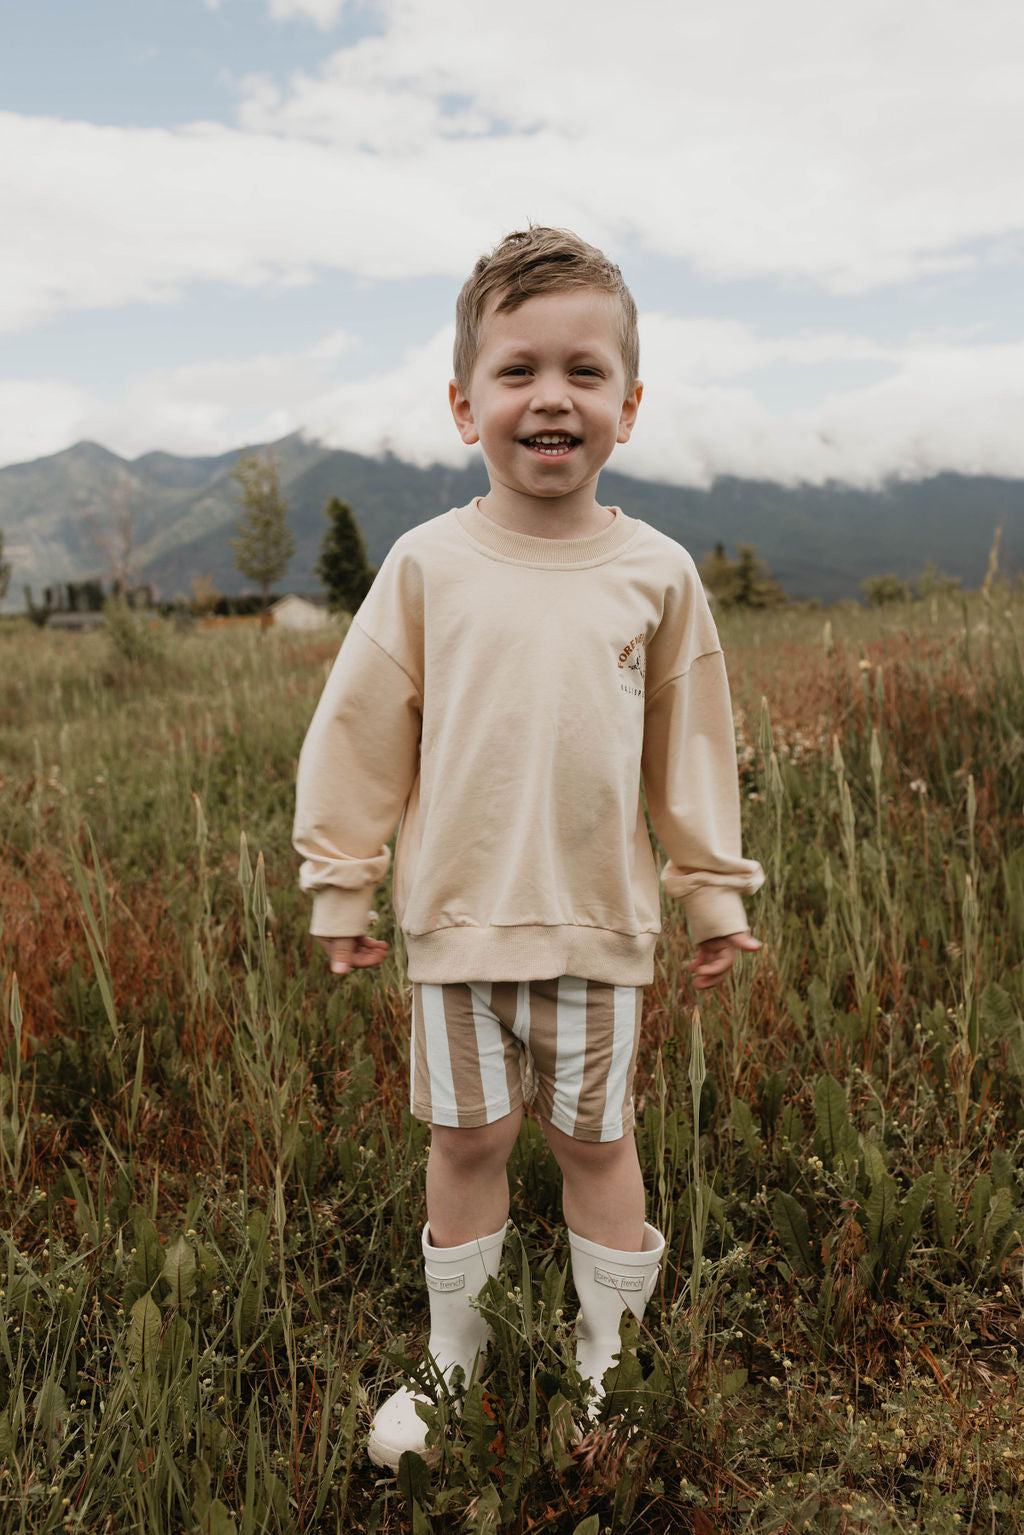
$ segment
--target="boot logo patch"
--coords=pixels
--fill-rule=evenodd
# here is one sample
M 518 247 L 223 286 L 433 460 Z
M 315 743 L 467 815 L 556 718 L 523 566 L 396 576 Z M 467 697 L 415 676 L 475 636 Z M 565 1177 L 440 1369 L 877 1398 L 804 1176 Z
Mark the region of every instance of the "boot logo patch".
M 465 1273 L 449 1277 L 441 1277 L 433 1275 L 427 1272 L 425 1276 L 428 1288 L 437 1293 L 445 1293 L 458 1291 L 465 1288 Z
M 593 1274 L 595 1282 L 603 1286 L 622 1292 L 634 1292 L 643 1290 L 644 1281 L 643 1276 L 630 1274 L 624 1275 L 618 1275 L 596 1266 Z

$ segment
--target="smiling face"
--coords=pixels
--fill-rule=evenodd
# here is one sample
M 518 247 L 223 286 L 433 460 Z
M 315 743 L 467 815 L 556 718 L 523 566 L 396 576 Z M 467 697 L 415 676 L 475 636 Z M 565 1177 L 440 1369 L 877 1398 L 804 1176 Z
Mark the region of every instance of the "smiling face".
M 508 528 L 550 536 L 579 536 L 607 525 L 608 517 L 595 501 L 597 479 L 615 444 L 629 439 L 643 387 L 636 383 L 627 394 L 618 300 L 596 288 L 577 288 L 533 296 L 511 311 L 487 311 L 467 393 L 450 384 L 451 408 L 463 442 L 482 447 L 491 487 L 483 508 Z

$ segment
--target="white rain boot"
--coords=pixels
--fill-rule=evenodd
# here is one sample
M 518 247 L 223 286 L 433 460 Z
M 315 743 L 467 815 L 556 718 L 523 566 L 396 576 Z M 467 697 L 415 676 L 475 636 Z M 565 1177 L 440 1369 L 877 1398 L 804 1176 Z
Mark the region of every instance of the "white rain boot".
M 491 1341 L 490 1329 L 480 1313 L 469 1304 L 490 1277 L 498 1273 L 507 1226 L 492 1234 L 457 1247 L 437 1248 L 429 1244 L 430 1228 L 426 1225 L 422 1235 L 425 1275 L 429 1293 L 431 1328 L 426 1351 L 448 1384 L 456 1367 L 461 1366 L 468 1387 L 478 1363 Z M 431 1399 L 404 1386 L 383 1403 L 372 1421 L 367 1450 L 372 1463 L 397 1471 L 401 1455 L 408 1450 L 424 1456 L 427 1426 L 416 1413 L 416 1403 Z
M 619 1251 L 603 1247 L 569 1232 L 573 1278 L 580 1304 L 576 1350 L 578 1367 L 584 1380 L 589 1379 L 597 1396 L 590 1411 L 595 1418 L 603 1393 L 602 1376 L 620 1355 L 619 1323 L 623 1312 L 627 1307 L 638 1320 L 642 1318 L 647 1302 L 655 1287 L 665 1247 L 664 1237 L 650 1224 L 644 1223 L 643 1250 L 637 1252 Z

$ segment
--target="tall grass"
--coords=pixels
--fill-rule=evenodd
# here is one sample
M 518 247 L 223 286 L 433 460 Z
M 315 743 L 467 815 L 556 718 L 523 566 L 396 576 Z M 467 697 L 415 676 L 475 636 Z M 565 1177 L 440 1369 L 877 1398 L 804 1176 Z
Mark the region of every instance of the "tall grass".
M 662 943 L 638 1078 L 638 1138 L 654 1218 L 669 1237 L 661 1287 L 610 1388 L 605 1422 L 590 1429 L 572 1357 L 572 1307 L 557 1181 L 536 1125 L 526 1123 L 511 1163 L 518 1237 L 482 1301 L 497 1335 L 488 1378 L 468 1392 L 460 1419 L 436 1410 L 440 1464 L 380 1479 L 363 1454 L 370 1412 L 399 1369 L 415 1370 L 426 1318 L 418 1258 L 426 1132 L 406 1113 L 407 1003 L 398 964 L 336 983 L 310 947 L 289 842 L 294 759 L 338 640 L 236 630 L 176 636 L 136 657 L 95 636 L 0 630 L 2 762 L 0 1085 L 0 1535 L 15 1531 L 333 1531 L 547 1531 L 1024 1530 L 1024 1421 L 1020 1400 L 1024 1042 L 1024 690 L 1021 595 L 997 589 L 986 599 L 939 599 L 883 612 L 790 610 L 723 621 L 737 716 L 747 845 L 768 873 L 751 915 L 766 948 L 696 1013 L 677 925 Z M 385 891 L 376 931 L 392 935 Z

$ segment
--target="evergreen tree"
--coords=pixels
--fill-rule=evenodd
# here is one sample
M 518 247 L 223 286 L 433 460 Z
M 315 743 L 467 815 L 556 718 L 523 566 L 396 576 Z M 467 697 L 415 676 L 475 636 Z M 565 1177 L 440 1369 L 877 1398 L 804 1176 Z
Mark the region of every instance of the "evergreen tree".
M 698 571 L 705 589 L 718 605 L 725 607 L 733 605 L 736 599 L 737 581 L 737 566 L 728 556 L 723 543 L 719 542 L 698 567 Z
M 236 523 L 237 537 L 230 540 L 236 566 L 244 576 L 260 584 L 262 596 L 261 617 L 265 627 L 269 622 L 269 597 L 272 584 L 283 577 L 295 552 L 295 542 L 286 522 L 287 507 L 280 489 L 277 467 L 272 451 L 263 454 L 255 453 L 241 456 L 232 473 L 240 488 L 236 498 L 243 510 Z
M 861 590 L 870 606 L 879 607 L 891 603 L 907 601 L 911 594 L 907 584 L 896 574 L 891 572 L 885 574 L 867 578 L 860 583 Z
M 10 563 L 4 560 L 4 534 L 0 528 L 0 601 L 5 597 L 9 586 L 12 570 Z
M 329 525 L 323 539 L 315 572 L 327 591 L 329 608 L 333 613 L 344 609 L 354 615 L 369 590 L 376 571 L 368 564 L 365 540 L 349 503 L 331 495 L 323 510 Z
M 765 563 L 757 557 L 756 546 L 748 544 L 738 546 L 738 559 L 733 560 L 729 558 L 722 543 L 718 543 L 698 568 L 705 589 L 721 607 L 739 606 L 761 608 L 779 605 L 787 600 L 786 594 Z

